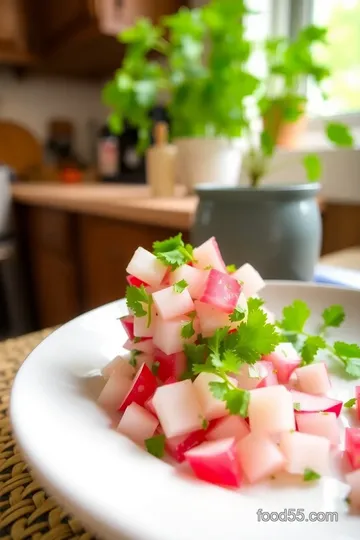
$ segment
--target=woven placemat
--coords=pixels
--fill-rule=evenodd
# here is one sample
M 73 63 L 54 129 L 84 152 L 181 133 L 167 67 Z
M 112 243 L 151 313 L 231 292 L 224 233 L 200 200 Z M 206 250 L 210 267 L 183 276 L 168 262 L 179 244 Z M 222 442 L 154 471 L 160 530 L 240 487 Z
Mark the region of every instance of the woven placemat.
M 12 382 L 17 371 L 26 357 L 51 331 L 45 330 L 27 336 L 0 342 L 0 538 L 9 540 L 38 539 L 49 540 L 72 539 L 91 540 L 91 535 L 84 530 L 78 521 L 69 516 L 59 507 L 54 499 L 46 494 L 42 488 L 34 479 L 26 464 L 23 460 L 12 436 L 8 410 Z

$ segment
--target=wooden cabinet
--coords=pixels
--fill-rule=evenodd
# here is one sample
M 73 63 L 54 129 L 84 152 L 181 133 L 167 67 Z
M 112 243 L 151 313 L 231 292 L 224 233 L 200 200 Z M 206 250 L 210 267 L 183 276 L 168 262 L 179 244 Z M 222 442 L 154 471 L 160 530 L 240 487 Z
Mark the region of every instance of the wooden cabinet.
M 16 65 L 27 64 L 31 62 L 32 58 L 28 50 L 27 21 L 23 1 L 21 0 L 0 0 L 0 63 L 12 64 Z

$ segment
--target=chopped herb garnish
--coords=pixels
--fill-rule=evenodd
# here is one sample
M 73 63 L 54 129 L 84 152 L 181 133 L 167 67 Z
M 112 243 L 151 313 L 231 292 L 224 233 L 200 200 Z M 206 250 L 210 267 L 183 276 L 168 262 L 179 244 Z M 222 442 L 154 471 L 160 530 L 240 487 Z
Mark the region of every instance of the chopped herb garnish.
M 147 327 L 149 327 L 151 323 L 152 306 L 153 302 L 152 295 L 147 292 L 143 284 L 139 287 L 133 286 L 128 286 L 126 289 L 126 302 L 128 307 L 135 315 L 137 317 L 148 316 Z
M 234 273 L 237 269 L 235 265 L 233 264 L 231 264 L 226 266 L 226 269 L 229 274 Z
M 133 343 L 135 344 L 141 342 L 141 339 L 143 338 L 135 336 L 133 339 Z
M 203 269 L 205 270 L 209 270 L 213 269 L 213 266 L 209 264 L 210 265 L 208 265 Z
M 239 322 L 244 320 L 246 316 L 246 312 L 245 310 L 238 307 L 236 307 L 233 312 L 229 315 L 229 318 L 231 322 Z
M 159 370 L 160 364 L 158 361 L 154 361 L 151 367 L 151 370 L 154 375 L 157 376 Z
M 317 480 L 321 478 L 321 475 L 320 475 L 311 469 L 307 468 L 306 468 L 304 472 L 304 478 L 303 476 L 304 481 L 312 481 Z
M 164 456 L 165 450 L 165 435 L 161 434 L 162 435 L 157 435 L 145 440 L 145 444 L 147 451 L 151 454 L 156 457 L 161 458 Z
M 187 284 L 186 280 L 183 279 L 173 285 L 173 289 L 175 293 L 182 293 L 188 286 L 188 282 Z
M 130 356 L 129 363 L 132 367 L 136 368 L 137 366 L 137 356 L 142 353 L 141 352 L 137 350 L 133 350 L 130 352 Z
M 298 411 L 302 410 L 301 409 L 300 403 L 296 402 L 293 403 L 293 408 Z
M 204 429 L 204 430 L 208 429 L 209 425 L 209 421 L 205 418 L 203 418 L 202 423 L 202 429 Z
M 196 315 L 196 311 L 189 313 L 188 316 L 190 319 L 189 321 L 183 324 L 181 331 L 181 337 L 185 339 L 191 338 L 195 333 L 195 330 L 193 325 L 194 319 Z
M 193 249 L 191 245 L 183 242 L 181 232 L 178 235 L 163 241 L 156 241 L 153 245 L 153 253 L 165 266 L 170 266 L 173 271 L 180 266 L 194 260 L 193 255 Z
M 352 408 L 356 403 L 356 398 L 352 398 L 350 399 L 344 403 L 344 407 L 348 408 Z

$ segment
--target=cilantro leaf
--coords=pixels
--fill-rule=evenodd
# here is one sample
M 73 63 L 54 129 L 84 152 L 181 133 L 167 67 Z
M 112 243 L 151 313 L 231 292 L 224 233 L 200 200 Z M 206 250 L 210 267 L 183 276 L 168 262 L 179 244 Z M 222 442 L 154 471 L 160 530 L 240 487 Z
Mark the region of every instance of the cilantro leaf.
M 310 468 L 306 468 L 304 472 L 304 478 L 303 476 L 304 481 L 312 481 L 317 480 L 321 478 L 321 475 L 317 473 L 311 469 Z
M 250 391 L 241 389 L 235 388 L 228 391 L 226 395 L 226 408 L 229 410 L 230 414 L 243 416 L 241 417 L 245 418 L 248 416 L 248 407 L 250 399 Z
M 228 344 L 233 346 L 227 348 L 233 348 L 241 359 L 248 363 L 255 363 L 260 357 L 271 353 L 280 342 L 280 337 L 274 325 L 267 323 L 267 316 L 260 308 L 249 310 L 247 321 L 242 323 L 235 332 L 229 335 Z
M 303 332 L 304 326 L 310 315 L 310 310 L 305 302 L 299 300 L 295 300 L 291 305 L 284 307 L 283 312 L 283 318 L 279 325 L 283 330 L 294 332 Z
M 228 349 L 224 351 L 222 358 L 221 366 L 222 370 L 228 373 L 234 373 L 236 374 L 239 370 L 242 363 L 242 361 L 237 354 L 233 351 Z
M 154 361 L 151 367 L 151 370 L 154 375 L 157 376 L 159 370 L 160 364 L 158 361 Z
M 259 298 L 251 297 L 247 300 L 248 310 L 249 312 L 257 310 L 264 305 L 264 300 L 263 300 Z
M 183 348 L 187 361 L 187 373 L 188 377 L 186 378 L 191 378 L 194 372 L 192 368 L 196 365 L 200 365 L 204 364 L 205 360 L 206 344 L 195 345 L 197 344 L 184 344 Z
M 356 398 L 350 398 L 349 400 L 344 403 L 344 407 L 348 408 L 352 408 L 356 403 Z
M 145 444 L 147 451 L 151 454 L 156 457 L 161 458 L 164 456 L 165 450 L 165 435 L 161 434 L 162 435 L 157 435 L 145 440 Z
M 227 335 L 230 328 L 231 327 L 225 326 L 227 327 L 218 328 L 213 335 L 207 341 L 208 348 L 215 354 L 219 354 L 220 350 L 220 348 L 224 340 Z
M 293 407 L 296 411 L 300 411 L 301 409 L 300 403 L 296 402 L 293 403 Z
M 209 383 L 209 386 L 212 393 L 214 397 L 223 401 L 226 399 L 227 394 L 229 390 L 228 384 L 225 382 L 220 382 L 214 381 Z
M 190 319 L 189 321 L 183 324 L 181 331 L 181 336 L 185 339 L 191 338 L 195 333 L 195 330 L 193 324 L 194 319 L 196 315 L 195 311 L 190 313 L 187 315 L 191 318 Z
M 319 350 L 325 348 L 326 344 L 323 338 L 319 336 L 308 336 L 303 345 L 301 350 L 301 354 L 302 360 L 301 365 L 306 365 L 310 364 L 314 361 L 315 357 Z
M 126 300 L 127 306 L 135 315 L 137 317 L 148 316 L 147 327 L 150 327 L 151 321 L 153 299 L 151 294 L 147 293 L 147 291 L 142 283 L 140 287 L 132 286 L 127 286 L 126 291 Z M 145 304 L 147 309 L 145 309 L 144 304 Z
M 204 362 L 206 363 L 194 364 L 192 366 L 192 374 L 197 375 L 204 372 L 206 373 L 210 373 L 217 374 L 217 368 L 213 366 L 211 362 Z
M 229 274 L 234 273 L 237 269 L 235 265 L 233 264 L 231 264 L 226 266 L 226 269 Z
M 188 283 L 186 282 L 187 281 L 183 279 L 173 285 L 173 289 L 175 293 L 179 293 L 183 292 L 186 288 L 187 286 L 188 288 Z
M 244 320 L 246 314 L 245 310 L 238 307 L 235 307 L 234 311 L 229 315 L 229 318 L 231 322 L 238 322 Z
M 339 357 L 344 358 L 360 358 L 360 349 L 359 345 L 355 344 L 349 344 L 345 342 L 337 341 L 334 344 L 334 348 L 335 352 Z
M 130 356 L 129 363 L 132 367 L 136 368 L 137 366 L 137 356 L 142 353 L 141 352 L 133 349 L 130 353 Z
M 322 314 L 323 324 L 323 328 L 330 327 L 339 327 L 343 323 L 345 319 L 345 315 L 343 307 L 340 305 L 332 305 L 324 310 Z
M 202 423 L 202 429 L 207 430 L 209 426 L 209 421 L 205 418 L 203 418 Z
M 347 374 L 354 378 L 360 378 L 360 359 L 354 358 L 350 359 L 348 359 L 344 362 L 345 366 L 345 370 Z
M 193 247 L 189 244 L 184 245 L 181 232 L 180 234 L 163 241 L 157 241 L 153 243 L 153 253 L 164 265 L 169 266 L 173 270 L 186 263 L 193 260 Z

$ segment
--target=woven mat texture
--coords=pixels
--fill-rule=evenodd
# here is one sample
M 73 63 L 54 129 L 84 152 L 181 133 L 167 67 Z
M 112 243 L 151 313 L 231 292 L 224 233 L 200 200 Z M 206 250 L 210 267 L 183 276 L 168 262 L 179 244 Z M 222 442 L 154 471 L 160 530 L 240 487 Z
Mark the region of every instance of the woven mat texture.
M 11 387 L 15 374 L 26 357 L 51 331 L 46 330 L 18 338 L 0 342 L 0 538 L 8 540 L 38 539 L 47 540 L 77 539 L 82 540 L 91 540 L 91 535 L 84 530 L 78 521 L 67 515 L 57 504 L 55 500 L 47 495 L 39 484 L 35 481 L 20 454 L 12 435 L 8 411 Z

